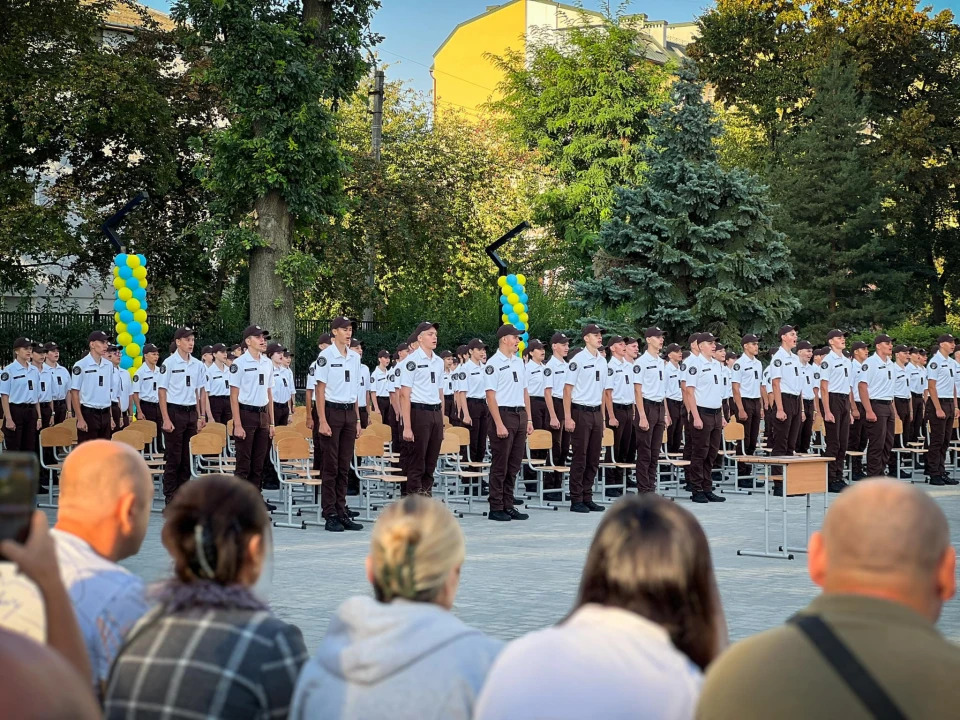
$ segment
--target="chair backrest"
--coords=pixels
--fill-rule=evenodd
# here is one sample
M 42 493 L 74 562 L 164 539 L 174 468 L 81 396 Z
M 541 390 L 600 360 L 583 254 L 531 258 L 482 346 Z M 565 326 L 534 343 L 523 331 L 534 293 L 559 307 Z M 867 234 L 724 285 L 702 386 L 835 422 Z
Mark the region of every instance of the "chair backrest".
M 895 422 L 895 427 L 894 429 L 895 435 L 900 435 L 903 431 L 903 425 L 902 420 L 898 417 L 896 417 Z
M 446 427 L 450 427 L 452 426 L 450 421 L 448 417 L 444 415 L 443 418 L 443 422 L 445 429 Z
M 458 426 L 452 426 L 445 429 L 445 433 L 455 433 L 459 438 L 461 447 L 470 444 L 470 432 L 469 428 Z
M 739 423 L 728 423 L 723 430 L 723 437 L 726 442 L 735 442 L 745 440 L 745 430 L 743 425 Z
M 216 422 L 208 422 L 203 428 L 200 432 L 205 433 L 217 433 L 223 435 L 225 438 L 227 431 L 227 426 L 224 424 Z
M 392 430 L 389 425 L 380 424 L 370 426 L 373 430 L 383 442 L 392 442 Z
M 40 447 L 67 447 L 73 445 L 75 441 L 75 435 L 68 428 L 57 426 L 41 429 L 40 436 Z
M 370 425 L 377 424 L 382 424 L 383 422 L 382 415 L 379 413 L 371 413 L 368 417 L 368 422 Z
M 67 426 L 73 427 L 74 429 L 76 428 L 77 420 L 74 416 L 69 418 L 65 418 L 61 424 Z
M 190 451 L 191 455 L 220 455 L 224 448 L 226 439 L 214 433 L 199 433 L 190 439 Z
M 818 414 L 814 421 L 812 428 L 812 432 L 816 432 L 825 433 L 825 428 L 823 419 Z
M 614 444 L 614 432 L 612 428 L 606 427 L 608 428 L 604 428 L 601 447 L 612 447 Z
M 440 451 L 439 451 L 441 455 L 449 454 L 458 455 L 460 451 L 459 437 L 453 436 L 445 436 L 441 444 Z
M 302 460 L 306 460 L 310 459 L 310 446 L 306 439 L 298 435 L 293 435 L 281 438 L 276 444 L 277 459 L 281 461 Z
M 111 438 L 112 441 L 128 445 L 132 447 L 139 452 L 142 452 L 146 443 L 143 435 L 130 429 L 114 433 Z
M 527 445 L 530 450 L 540 450 L 551 449 L 553 444 L 553 437 L 549 430 L 540 429 L 542 430 L 535 430 L 532 434 L 527 437 Z
M 143 419 L 139 419 L 131 425 L 131 428 L 143 434 L 148 443 L 157 437 L 157 424 L 153 421 Z
M 296 430 L 293 426 L 279 426 L 275 428 L 274 435 L 274 441 L 280 438 L 293 437 L 302 437 L 301 433 Z
M 300 421 L 295 423 L 292 427 L 297 433 L 306 439 L 312 439 L 312 430 L 306 427 L 306 421 Z
M 363 433 L 355 442 L 354 454 L 357 458 L 372 457 L 382 457 L 384 453 L 383 443 L 381 438 L 374 432 L 368 435 Z

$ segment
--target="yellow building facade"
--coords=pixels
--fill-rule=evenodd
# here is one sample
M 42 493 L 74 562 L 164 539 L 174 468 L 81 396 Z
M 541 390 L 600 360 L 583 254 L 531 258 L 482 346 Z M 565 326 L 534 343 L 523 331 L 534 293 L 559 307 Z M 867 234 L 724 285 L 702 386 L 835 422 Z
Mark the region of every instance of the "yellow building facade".
M 573 27 L 604 23 L 603 15 L 549 0 L 512 0 L 499 5 L 489 6 L 484 13 L 457 25 L 434 54 L 432 66 L 434 113 L 449 109 L 463 112 L 469 117 L 480 118 L 485 114 L 481 106 L 497 95 L 497 87 L 503 75 L 486 55 L 502 55 L 509 50 L 526 52 L 534 42 L 551 41 L 562 42 L 562 32 Z M 665 21 L 651 21 L 644 13 L 628 17 L 649 40 L 647 55 L 651 62 L 660 64 L 682 57 L 686 47 L 695 37 L 696 23 L 669 24 Z

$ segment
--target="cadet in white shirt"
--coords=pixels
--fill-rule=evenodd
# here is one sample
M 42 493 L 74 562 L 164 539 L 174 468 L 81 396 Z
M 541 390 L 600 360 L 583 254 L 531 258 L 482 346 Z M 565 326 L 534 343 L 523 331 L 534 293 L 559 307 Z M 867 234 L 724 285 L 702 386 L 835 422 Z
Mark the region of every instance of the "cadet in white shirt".
M 45 347 L 45 365 L 51 369 L 52 377 L 51 383 L 52 387 L 52 396 L 54 415 L 54 424 L 59 424 L 71 415 L 69 404 L 67 400 L 70 389 L 70 371 L 59 364 L 60 351 L 58 345 L 54 342 L 48 342 Z
M 926 410 L 926 415 L 929 425 L 929 447 L 927 455 L 926 472 L 930 477 L 930 485 L 957 484 L 946 472 L 945 461 L 950 441 L 950 434 L 956 410 L 956 381 L 951 356 L 955 348 L 955 338 L 948 333 L 938 337 L 939 351 L 930 358 L 928 365 L 928 396 Z
M 39 384 L 38 401 L 41 421 L 40 425 L 41 429 L 52 426 L 54 422 L 53 401 L 53 369 L 45 364 L 46 348 L 45 344 L 35 342 L 32 347 L 32 355 L 31 362 L 33 367 L 37 372 Z M 39 449 L 39 440 L 36 445 Z
M 865 412 L 858 390 L 859 376 L 869 355 L 867 343 L 860 341 L 856 341 L 851 345 L 852 357 L 849 362 L 852 381 L 852 389 L 851 394 L 853 398 L 851 405 L 852 423 L 850 429 L 848 448 L 851 451 L 863 452 L 866 448 L 868 438 L 865 428 Z M 865 477 L 863 460 L 862 456 L 852 456 L 852 480 L 858 480 Z
M 882 476 L 889 462 L 893 444 L 896 415 L 893 403 L 895 383 L 894 374 L 895 364 L 892 358 L 892 338 L 882 333 L 874 341 L 876 352 L 864 362 L 858 380 L 857 392 L 864 408 L 864 429 L 868 438 L 867 455 L 867 476 Z
M 698 362 L 688 365 L 686 385 L 690 394 L 692 411 L 691 432 L 692 455 L 688 478 L 692 491 L 692 501 L 698 503 L 723 502 L 727 499 L 712 492 L 712 473 L 721 445 L 723 428 L 726 424 L 722 411 L 723 397 L 722 365 L 714 358 L 715 340 L 711 333 L 700 333 L 698 341 L 700 356 Z
M 113 365 L 105 356 L 110 336 L 101 331 L 94 331 L 88 337 L 89 354 L 74 364 L 72 370 L 71 399 L 77 422 L 78 445 L 90 439 L 111 439 L 113 422 L 111 415 L 111 382 L 113 371 Z
M 683 459 L 689 461 L 692 456 L 692 444 L 690 440 L 692 433 L 692 391 L 687 390 L 686 384 L 690 367 L 696 367 L 700 359 L 699 341 L 700 333 L 696 332 L 689 336 L 688 341 L 691 353 L 681 361 L 679 377 L 684 406 L 683 423 L 684 442 L 683 447 Z
M 119 345 L 112 345 L 108 357 L 114 366 L 112 411 L 114 416 L 115 431 L 128 426 L 130 422 L 129 411 L 132 392 L 132 379 L 128 371 L 122 368 L 120 364 L 122 349 Z
M 168 506 L 178 489 L 190 479 L 190 440 L 204 425 L 201 393 L 206 379 L 203 363 L 191 355 L 195 342 L 195 333 L 190 327 L 181 327 L 174 333 L 176 351 L 164 360 L 160 368 L 160 376 L 158 382 L 158 396 L 165 443 L 163 486 L 165 502 Z
M 235 475 L 252 483 L 258 490 L 262 489 L 264 468 L 268 455 L 270 443 L 275 433 L 274 406 L 272 397 L 271 380 L 274 365 L 265 355 L 270 332 L 256 325 L 251 325 L 242 332 L 242 340 L 247 350 L 230 365 L 230 399 L 236 462 Z M 276 509 L 271 504 L 267 503 L 268 509 Z
M 290 409 L 290 399 L 293 394 L 292 383 L 288 380 L 283 363 L 284 347 L 278 343 L 270 343 L 267 348 L 266 354 L 271 363 L 271 384 L 274 419 L 275 426 L 285 426 L 289 424 L 291 414 Z
M 605 508 L 593 502 L 593 487 L 599 465 L 604 427 L 601 406 L 607 375 L 607 363 L 601 350 L 602 342 L 602 331 L 598 326 L 591 324 L 584 327 L 582 331 L 585 347 L 577 357 L 568 364 L 563 399 L 564 404 L 565 426 L 572 436 L 572 461 L 570 467 L 570 481 L 571 511 L 579 513 L 600 512 Z
M 485 392 L 485 384 L 483 378 L 483 366 L 487 358 L 485 345 L 481 339 L 473 339 L 468 344 L 469 360 L 463 364 L 461 372 L 465 374 L 465 409 L 463 417 L 463 425 L 470 428 L 469 460 L 480 463 L 485 458 L 489 415 Z
M 406 357 L 400 367 L 400 401 L 403 424 L 403 441 L 408 444 L 406 475 L 406 493 L 431 496 L 437 462 L 444 431 L 442 408 L 443 404 L 443 360 L 434 352 L 437 344 L 438 324 L 429 322 L 421 322 L 415 330 L 418 348 Z
M 680 379 L 680 365 L 682 357 L 682 349 L 679 344 L 672 343 L 664 349 L 667 359 L 665 366 L 666 390 L 666 409 L 671 422 L 667 426 L 667 452 L 676 454 L 680 452 L 682 447 L 684 423 L 683 419 L 685 414 Z
M 466 344 L 457 347 L 455 354 L 457 358 L 457 363 L 452 378 L 453 399 L 454 405 L 452 424 L 456 426 L 463 426 L 462 418 L 467 414 L 466 403 L 466 392 L 467 386 L 464 366 L 469 357 L 469 351 Z M 466 459 L 466 452 L 464 449 L 462 455 Z
M 526 437 L 534 431 L 530 415 L 530 401 L 524 363 L 517 353 L 521 332 L 511 324 L 504 324 L 497 330 L 498 351 L 488 359 L 484 368 L 484 384 L 491 421 L 490 430 L 491 464 L 489 478 L 489 519 L 496 521 L 527 520 L 529 516 L 514 508 L 514 491 L 515 481 L 521 469 Z
M 812 364 L 813 352 L 813 345 L 808 341 L 804 340 L 797 343 L 796 353 L 800 363 L 800 371 L 802 384 L 801 389 L 801 400 L 803 412 L 803 418 L 798 435 L 797 441 L 793 449 L 798 453 L 808 453 L 812 436 L 812 431 L 814 419 L 814 402 L 815 398 L 814 387 L 819 385 L 819 368 Z
M 28 338 L 22 337 L 16 339 L 13 347 L 15 359 L 0 372 L 0 401 L 3 405 L 5 446 L 7 451 L 36 452 L 38 445 L 38 433 L 41 427 L 41 419 L 39 403 L 40 389 L 40 378 L 36 368 L 31 365 L 32 349 L 32 341 Z
M 895 446 L 903 447 L 909 433 L 909 429 L 913 422 L 911 394 L 909 380 L 910 369 L 909 358 L 909 347 L 903 344 L 893 347 L 894 399 L 894 409 L 902 424 L 902 431 L 899 444 L 894 440 Z M 891 452 L 888 467 L 888 474 L 896 477 L 897 453 Z M 900 479 L 909 479 L 911 475 L 910 471 L 901 469 L 900 474 Z
M 926 349 L 912 347 L 909 349 L 910 361 L 908 368 L 908 383 L 911 395 L 912 420 L 909 427 L 905 429 L 905 441 L 908 445 L 923 437 L 923 433 L 925 418 L 925 405 L 927 390 L 927 373 L 926 369 L 927 357 Z M 925 458 L 921 455 L 918 464 L 925 464 Z
M 390 352 L 386 350 L 382 350 L 378 352 L 378 366 L 373 372 L 371 377 L 376 398 L 377 406 L 381 416 L 381 422 L 387 425 L 390 404 L 389 399 Z
M 132 389 L 134 394 L 134 401 L 138 417 L 156 423 L 159 432 L 162 423 L 162 418 L 159 411 L 159 369 L 157 365 L 159 358 L 159 350 L 154 344 L 146 343 L 142 349 L 144 361 L 134 376 Z M 162 443 L 162 433 L 158 433 L 158 443 Z M 164 445 L 157 445 L 162 449 Z
M 446 350 L 439 353 L 440 358 L 444 361 L 444 370 L 442 382 L 443 387 L 444 403 L 443 412 L 450 422 L 452 426 L 457 418 L 455 410 L 456 405 L 454 395 L 454 378 L 455 366 L 453 352 Z
M 354 323 L 347 317 L 338 317 L 331 322 L 332 343 L 317 359 L 315 395 L 323 456 L 322 467 L 321 508 L 326 531 L 362 530 L 362 525 L 353 521 L 346 506 L 348 478 L 356 440 L 361 431 L 358 403 L 360 368 L 359 356 L 349 350 Z
M 361 428 L 364 429 L 369 425 L 369 415 L 371 411 L 371 396 L 372 390 L 370 369 L 362 362 L 363 348 L 359 340 L 352 339 L 350 345 L 351 351 L 358 355 L 360 362 L 360 381 L 358 391 L 358 404 L 361 422 Z
M 400 364 L 406 358 L 410 351 L 407 343 L 400 343 L 397 347 L 394 357 L 394 364 L 388 376 L 387 385 L 389 396 L 389 411 L 388 418 L 384 421 L 391 427 L 392 435 L 392 446 L 395 452 L 399 453 L 401 466 L 406 454 L 402 452 L 403 448 L 402 429 L 400 403 Z
M 628 379 L 632 381 L 633 398 L 637 412 L 634 427 L 637 443 L 636 476 L 639 493 L 655 493 L 659 464 L 660 450 L 664 430 L 671 422 L 666 406 L 666 392 L 667 388 L 666 363 L 659 357 L 663 344 L 663 333 L 657 326 L 645 329 L 646 352 L 637 359 L 630 369 Z
M 231 416 L 230 401 L 229 367 L 227 363 L 227 348 L 223 343 L 212 345 L 211 349 L 214 361 L 206 370 L 207 420 L 226 425 Z
M 544 370 L 545 382 L 544 393 L 545 403 L 549 417 L 549 425 L 553 438 L 553 443 L 551 451 L 554 464 L 558 466 L 565 466 L 569 452 L 571 436 L 570 432 L 566 429 L 563 398 L 568 364 L 566 359 L 569 352 L 569 339 L 564 333 L 556 332 L 551 338 L 552 355 Z M 555 473 L 544 479 L 544 488 L 554 490 L 562 487 L 563 474 Z M 549 499 L 559 499 L 559 492 L 555 496 L 552 492 Z
M 789 456 L 793 455 L 803 418 L 801 395 L 803 383 L 800 372 L 800 360 L 793 352 L 797 342 L 797 328 L 785 324 L 778 332 L 782 345 L 773 358 L 770 369 L 770 376 L 774 399 L 775 410 L 774 423 L 776 427 L 771 454 L 775 456 Z M 782 474 L 775 469 L 774 474 Z
M 762 364 L 758 358 L 760 337 L 748 333 L 741 338 L 743 353 L 734 365 L 731 376 L 731 386 L 738 419 L 744 426 L 744 450 L 746 455 L 755 455 L 761 421 L 764 417 L 764 411 L 761 401 L 761 377 L 764 371 Z M 745 464 L 738 464 L 738 476 L 750 475 L 752 466 Z M 739 481 L 740 486 L 748 487 L 752 485 L 750 479 L 744 478 Z
M 525 365 L 525 373 L 528 391 L 530 398 L 531 420 L 535 430 L 550 430 L 550 415 L 547 409 L 546 399 L 546 390 L 550 376 L 544 374 L 547 368 L 544 364 L 545 352 L 543 343 L 537 339 L 532 339 L 527 348 L 530 354 L 530 362 Z
M 610 338 L 606 344 L 611 353 L 607 365 L 607 375 L 604 393 L 604 402 L 607 425 L 614 433 L 613 455 L 618 463 L 625 462 L 625 458 L 629 451 L 629 437 L 634 434 L 634 401 L 631 372 L 634 363 L 626 361 L 626 339 L 618 335 Z M 625 485 L 623 478 L 624 473 L 621 468 L 615 468 L 607 476 L 607 485 L 618 486 Z M 606 497 L 619 497 L 624 493 L 620 487 L 609 487 L 604 489 Z M 604 453 L 603 462 L 610 462 L 610 458 Z
M 821 362 L 820 394 L 823 407 L 826 442 L 825 455 L 836 459 L 828 465 L 828 487 L 831 492 L 839 492 L 846 486 L 843 478 L 851 424 L 851 396 L 852 380 L 849 363 L 843 353 L 846 343 L 845 333 L 838 329 L 832 329 L 826 336 L 830 352 Z

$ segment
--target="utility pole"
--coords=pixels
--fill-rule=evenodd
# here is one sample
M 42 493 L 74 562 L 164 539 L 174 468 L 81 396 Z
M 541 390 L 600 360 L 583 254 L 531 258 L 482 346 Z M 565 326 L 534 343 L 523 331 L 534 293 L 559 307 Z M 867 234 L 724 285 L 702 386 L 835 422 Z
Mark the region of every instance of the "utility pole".
M 370 105 L 370 111 L 372 115 L 371 155 L 373 162 L 374 175 L 378 175 L 381 158 L 383 108 L 384 92 L 384 71 L 375 67 L 373 88 L 369 91 Z M 375 284 L 376 245 L 368 230 L 367 239 L 368 264 L 367 271 L 367 284 L 372 296 Z M 365 308 L 363 317 L 364 321 L 372 321 L 374 318 L 372 305 Z

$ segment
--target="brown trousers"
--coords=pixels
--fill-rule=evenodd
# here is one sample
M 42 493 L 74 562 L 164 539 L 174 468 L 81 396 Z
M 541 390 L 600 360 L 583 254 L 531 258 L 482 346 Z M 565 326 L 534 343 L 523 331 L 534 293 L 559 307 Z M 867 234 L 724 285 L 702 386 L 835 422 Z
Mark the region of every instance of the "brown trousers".
M 922 394 L 915 394 L 911 393 L 911 401 L 913 412 L 913 420 L 909 423 L 904 423 L 904 434 L 906 443 L 923 440 L 923 427 L 926 416 Z M 923 460 L 921 455 L 918 459 Z
M 848 449 L 851 451 L 863 452 L 867 444 L 867 435 L 865 431 L 865 411 L 861 402 L 855 400 L 855 405 L 860 417 L 855 419 L 850 427 Z M 863 471 L 863 458 L 855 455 L 852 459 L 852 469 L 855 474 L 861 474 Z
M 614 417 L 618 420 L 618 425 L 612 429 L 614 434 L 614 443 L 613 448 L 615 460 L 619 463 L 629 462 L 631 446 L 635 447 L 635 443 L 631 443 L 631 438 L 635 436 L 634 427 L 635 419 L 634 404 L 626 406 L 614 403 Z M 612 475 L 607 477 L 607 483 L 613 485 L 622 485 L 624 472 L 623 468 L 614 468 Z
M 78 444 L 94 439 L 110 439 L 112 435 L 111 422 L 111 413 L 110 408 L 100 409 L 96 409 L 84 406 L 81 406 L 81 411 L 88 430 L 82 431 L 78 428 Z
M 684 427 L 684 421 L 683 419 L 686 414 L 682 401 L 667 399 L 666 403 L 672 424 L 667 429 L 667 451 L 670 453 L 676 453 L 680 452 L 683 437 Z
M 315 402 L 312 398 L 310 410 L 314 426 L 312 430 L 313 446 L 314 453 L 312 469 L 318 472 L 322 470 L 322 452 L 321 437 L 319 431 L 319 418 Z M 384 419 L 385 423 L 387 419 L 385 415 Z
M 636 441 L 636 478 L 639 493 L 655 492 L 659 467 L 660 451 L 665 423 L 665 409 L 663 401 L 655 403 L 644 400 L 644 411 L 648 424 L 648 429 L 644 431 L 639 425 L 639 412 L 633 422 Z
M 705 408 L 697 407 L 703 427 L 699 430 L 695 427 L 692 418 L 690 423 L 692 452 L 688 480 L 695 491 L 704 492 L 709 492 L 713 490 L 712 477 L 712 470 L 717 459 L 722 439 L 723 419 L 722 411 L 718 408 L 717 412 L 709 411 Z
M 570 467 L 570 493 L 572 503 L 592 501 L 593 496 L 593 485 L 598 471 L 602 447 L 602 439 L 604 428 L 601 410 L 592 411 L 584 410 L 573 406 L 571 416 L 575 423 L 575 429 L 571 437 L 572 459 Z
M 239 422 L 245 433 L 245 439 L 234 439 L 236 462 L 235 476 L 250 481 L 258 490 L 262 488 L 264 466 L 268 458 L 270 443 L 268 420 L 264 421 L 266 413 L 245 410 L 241 407 Z M 238 420 L 234 417 L 234 427 Z
M 489 479 L 489 497 L 490 511 L 509 510 L 514 506 L 514 487 L 516 478 L 521 469 L 525 446 L 527 421 L 526 412 L 517 413 L 500 410 L 501 420 L 508 433 L 506 438 L 498 438 L 496 426 L 493 422 L 489 422 L 489 438 L 491 449 L 491 465 Z
M 142 419 L 149 420 L 156 423 L 158 432 L 156 440 L 156 446 L 159 451 L 165 451 L 165 445 L 162 430 L 162 419 L 158 403 L 141 400 L 138 412 L 142 415 Z
M 166 504 L 169 504 L 177 490 L 190 479 L 190 440 L 197 432 L 197 422 L 198 418 L 195 406 L 183 406 L 168 404 L 168 416 L 174 428 L 172 432 L 164 432 L 166 446 L 164 460 L 163 490 Z
M 357 431 L 357 412 L 353 409 L 339 409 L 328 406 L 325 410 L 326 418 L 332 432 L 330 436 L 320 435 L 323 455 L 322 466 L 321 509 L 323 518 L 347 516 L 346 502 L 348 475 L 352 461 Z
M 808 453 L 812 437 L 812 431 L 814 419 L 814 403 L 813 399 L 801 399 L 803 410 L 805 415 L 803 420 L 800 425 L 797 441 L 794 450 L 798 453 Z
M 828 399 L 830 412 L 834 417 L 834 422 L 824 422 L 826 437 L 826 456 L 836 459 L 828 464 L 828 479 L 831 483 L 842 481 L 845 469 L 845 456 L 848 448 L 850 428 L 850 418 L 849 395 L 844 393 L 828 393 Z
M 793 456 L 801 426 L 801 400 L 799 396 L 782 393 L 782 399 L 783 409 L 786 416 L 785 420 L 778 420 L 776 409 L 772 410 L 775 429 L 772 452 L 773 456 Z
M 443 416 L 440 410 L 426 410 L 411 407 L 411 421 L 414 438 L 414 443 L 404 443 L 411 446 L 406 474 L 407 479 L 406 488 L 407 494 L 416 494 L 431 495 L 439 453 L 444 431 Z
M 552 452 L 553 463 L 557 466 L 565 466 L 567 462 L 571 443 L 571 435 L 565 428 L 565 417 L 562 399 L 553 398 L 554 411 L 559 421 L 560 429 L 550 428 L 553 439 Z M 549 489 L 557 489 L 562 487 L 563 473 L 554 473 L 552 478 L 545 477 L 544 486 Z
M 936 410 L 932 400 L 928 398 L 926 409 L 926 415 L 928 420 L 930 433 L 926 472 L 931 477 L 946 475 L 945 461 L 952 431 L 954 406 L 952 399 L 940 399 L 941 408 L 945 415 L 945 419 L 937 418 Z
M 470 433 L 470 444 L 469 449 L 471 461 L 478 462 L 483 461 L 486 453 L 486 447 L 489 419 L 489 411 L 485 400 L 467 398 L 467 408 L 471 418 Z
M 66 400 L 56 400 L 53 402 L 54 408 L 54 423 L 57 424 L 61 423 L 66 419 L 67 411 L 67 404 Z
M 5 422 L 3 426 L 6 450 L 22 452 L 36 452 L 38 445 L 37 416 L 36 407 L 33 403 L 17 404 L 10 403 L 10 417 L 15 425 L 15 429 L 8 429 Z
M 744 427 L 744 445 L 743 450 L 746 455 L 755 455 L 757 446 L 761 420 L 761 399 L 741 397 L 742 404 L 746 415 L 746 420 L 740 420 L 738 411 L 737 417 Z M 738 467 L 738 475 L 746 475 L 750 473 L 752 466 L 740 463 Z
M 877 419 L 874 423 L 864 419 L 864 430 L 868 440 L 867 465 L 867 475 L 872 476 L 883 476 L 885 468 L 888 466 L 893 445 L 895 424 L 895 417 L 891 403 L 876 400 L 871 402 L 872 409 Z
M 209 396 L 209 402 L 212 416 L 211 419 L 215 422 L 226 425 L 231 418 L 230 396 Z
M 910 416 L 912 402 L 910 398 L 894 398 L 894 406 L 897 417 L 902 421 L 902 432 L 899 441 L 894 433 L 893 447 L 905 447 L 911 423 Z M 896 454 L 891 451 L 887 467 L 890 475 L 894 475 L 896 468 Z

